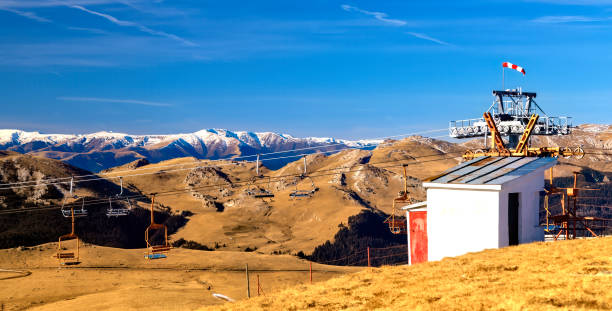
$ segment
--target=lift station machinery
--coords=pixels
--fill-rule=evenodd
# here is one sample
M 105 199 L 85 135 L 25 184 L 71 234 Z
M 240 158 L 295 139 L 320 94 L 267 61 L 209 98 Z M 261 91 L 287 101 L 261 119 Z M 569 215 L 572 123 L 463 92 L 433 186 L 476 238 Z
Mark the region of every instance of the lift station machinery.
M 559 156 L 580 158 L 585 155 L 581 147 L 572 148 L 566 147 L 550 147 L 530 148 L 529 143 L 532 135 L 566 135 L 571 134 L 572 127 L 571 122 L 571 117 L 549 117 L 535 101 L 536 93 L 528 92 L 523 92 L 521 88 L 511 90 L 499 91 L 494 90 L 493 94 L 495 98 L 493 103 L 485 113 L 482 118 L 452 121 L 449 125 L 449 135 L 454 138 L 467 138 L 484 137 L 485 149 L 469 150 L 462 157 L 467 160 L 482 156 Z M 487 145 L 487 138 L 490 134 L 491 140 L 489 149 Z M 507 136 L 507 142 L 504 141 L 502 136 Z
M 492 117 L 499 131 L 500 135 L 508 137 L 508 147 L 515 147 L 519 142 L 519 138 L 524 132 L 532 115 L 537 114 L 539 118 L 533 128 L 532 135 L 566 135 L 571 133 L 571 117 L 552 117 L 547 115 L 535 101 L 536 93 L 532 92 L 524 92 L 519 88 L 505 91 L 497 90 L 493 91 L 494 99 L 493 103 L 487 111 Z M 455 138 L 465 138 L 486 137 L 490 131 L 484 118 L 450 121 L 449 128 L 449 136 Z

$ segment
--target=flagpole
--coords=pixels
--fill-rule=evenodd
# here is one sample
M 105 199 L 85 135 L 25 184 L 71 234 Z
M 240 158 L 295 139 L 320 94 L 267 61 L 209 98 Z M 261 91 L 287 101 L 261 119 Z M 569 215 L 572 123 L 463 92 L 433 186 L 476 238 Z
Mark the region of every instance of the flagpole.
M 504 73 L 505 73 L 503 65 L 502 66 L 502 91 L 506 90 L 505 89 L 505 84 L 504 77 L 505 79 Z

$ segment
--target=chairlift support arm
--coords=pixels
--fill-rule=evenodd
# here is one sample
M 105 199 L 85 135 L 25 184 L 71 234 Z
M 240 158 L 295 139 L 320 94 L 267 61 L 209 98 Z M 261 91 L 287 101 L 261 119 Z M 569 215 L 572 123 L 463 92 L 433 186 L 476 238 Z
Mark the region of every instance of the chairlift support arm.
M 508 148 L 506 148 L 499 132 L 496 125 L 490 112 L 485 112 L 484 115 L 483 115 L 488 128 L 491 133 L 492 139 L 492 149 L 496 150 L 500 152 L 506 152 Z
M 533 130 L 539 118 L 539 114 L 532 114 L 526 127 L 517 145 L 516 150 L 517 153 L 523 153 L 527 150 L 528 146 L 528 141 L 531 136 Z

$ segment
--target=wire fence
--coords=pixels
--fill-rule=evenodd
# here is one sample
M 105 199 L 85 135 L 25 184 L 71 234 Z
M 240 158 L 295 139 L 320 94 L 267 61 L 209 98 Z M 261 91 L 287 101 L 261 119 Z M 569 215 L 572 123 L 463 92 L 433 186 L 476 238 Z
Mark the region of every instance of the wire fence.
M 372 247 L 356 251 L 348 255 L 328 260 L 317 260 L 316 263 L 328 265 L 347 266 L 367 266 L 374 267 L 384 265 L 391 265 L 408 264 L 408 251 L 407 244 L 392 245 L 394 246 L 376 248 Z

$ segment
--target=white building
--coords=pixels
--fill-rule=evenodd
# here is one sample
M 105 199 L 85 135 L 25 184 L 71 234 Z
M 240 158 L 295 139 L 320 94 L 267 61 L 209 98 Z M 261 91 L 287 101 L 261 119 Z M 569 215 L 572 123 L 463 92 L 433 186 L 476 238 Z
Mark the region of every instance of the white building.
M 544 237 L 543 229 L 539 224 L 540 191 L 544 190 L 545 171 L 556 164 L 557 160 L 553 158 L 511 157 L 481 157 L 463 163 L 427 180 L 423 185 L 427 191 L 427 252 L 429 261 L 439 260 L 445 257 L 451 257 L 492 248 L 497 248 L 535 241 L 542 241 Z

